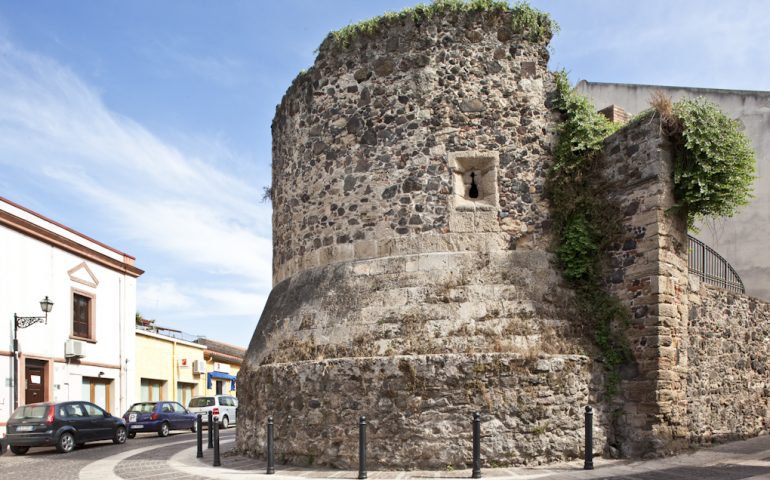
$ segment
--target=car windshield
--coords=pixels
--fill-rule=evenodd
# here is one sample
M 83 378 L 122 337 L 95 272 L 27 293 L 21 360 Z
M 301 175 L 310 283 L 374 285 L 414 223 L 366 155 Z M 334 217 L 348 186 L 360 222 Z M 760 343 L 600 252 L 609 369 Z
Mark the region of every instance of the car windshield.
M 154 410 L 156 403 L 152 402 L 147 402 L 143 403 L 139 403 L 135 404 L 130 407 L 129 412 L 140 413 L 150 413 Z
M 206 407 L 215 405 L 215 401 L 213 397 L 200 397 L 194 398 L 189 402 L 189 407 L 193 408 L 198 407 Z
M 21 406 L 12 414 L 11 419 L 34 419 L 43 418 L 47 416 L 49 406 L 44 404 L 33 405 Z

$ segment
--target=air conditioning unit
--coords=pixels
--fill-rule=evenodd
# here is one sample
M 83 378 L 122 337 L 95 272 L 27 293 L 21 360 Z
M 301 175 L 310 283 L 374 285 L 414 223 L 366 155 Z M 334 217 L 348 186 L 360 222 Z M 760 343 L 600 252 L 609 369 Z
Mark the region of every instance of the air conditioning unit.
M 206 373 L 206 365 L 205 361 L 201 360 L 194 360 L 192 365 L 193 367 L 193 373 L 196 374 L 202 374 Z
M 84 342 L 70 339 L 65 342 L 65 358 L 81 357 L 85 357 L 84 348 Z

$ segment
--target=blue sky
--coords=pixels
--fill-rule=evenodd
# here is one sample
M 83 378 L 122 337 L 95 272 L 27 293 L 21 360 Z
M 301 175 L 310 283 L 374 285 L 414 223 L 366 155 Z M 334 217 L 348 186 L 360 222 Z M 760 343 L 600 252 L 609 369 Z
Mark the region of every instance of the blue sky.
M 137 257 L 137 265 L 147 271 L 138 281 L 138 310 L 162 325 L 247 346 L 271 286 L 270 204 L 261 203 L 262 188 L 270 182 L 270 125 L 276 105 L 296 74 L 313 63 L 314 51 L 328 32 L 362 19 L 415 4 L 411 1 L 357 0 L 210 1 L 84 0 L 71 2 L 0 0 L 0 195 Z M 530 2 L 553 16 L 562 27 L 552 44 L 551 68 L 567 70 L 573 83 L 580 80 L 758 90 L 770 90 L 770 1 L 544 1 Z

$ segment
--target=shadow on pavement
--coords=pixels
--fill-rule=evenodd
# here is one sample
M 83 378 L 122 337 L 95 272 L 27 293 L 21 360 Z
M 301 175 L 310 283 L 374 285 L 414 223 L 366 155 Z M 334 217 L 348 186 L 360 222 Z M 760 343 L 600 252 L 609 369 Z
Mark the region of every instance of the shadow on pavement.
M 739 480 L 764 474 L 770 474 L 770 467 L 753 466 L 729 464 L 704 467 L 677 467 L 652 471 L 629 475 L 601 477 L 595 480 L 678 480 L 683 479 L 692 480 L 696 479 L 701 480 Z

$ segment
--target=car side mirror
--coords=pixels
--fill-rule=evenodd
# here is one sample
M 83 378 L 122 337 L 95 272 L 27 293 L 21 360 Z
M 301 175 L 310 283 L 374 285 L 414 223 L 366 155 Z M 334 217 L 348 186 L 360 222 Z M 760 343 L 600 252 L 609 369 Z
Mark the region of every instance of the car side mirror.
M 107 412 L 104 412 L 104 417 L 110 417 L 112 416 L 111 413 Z

